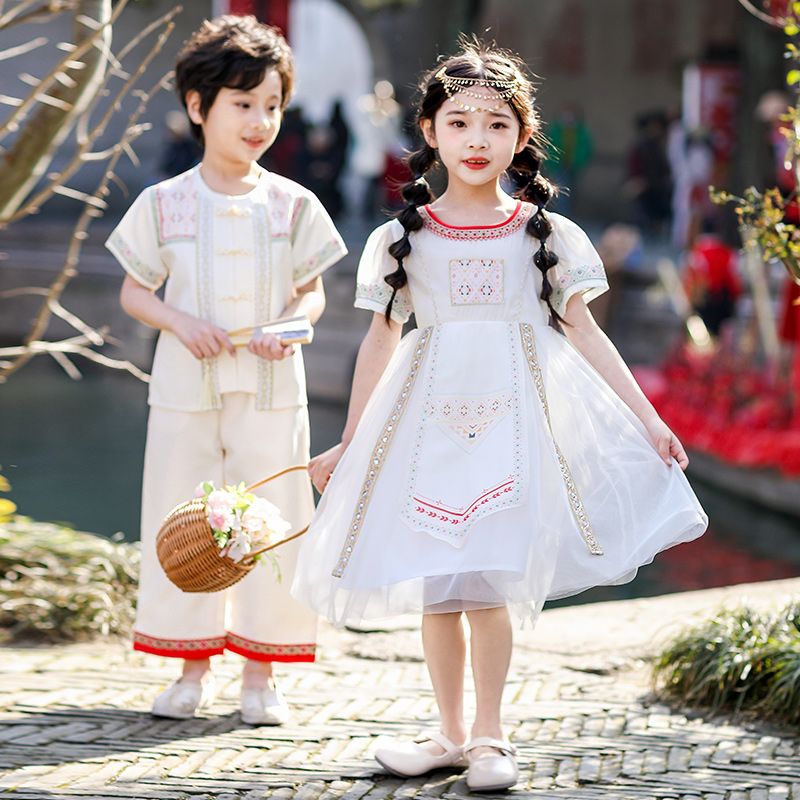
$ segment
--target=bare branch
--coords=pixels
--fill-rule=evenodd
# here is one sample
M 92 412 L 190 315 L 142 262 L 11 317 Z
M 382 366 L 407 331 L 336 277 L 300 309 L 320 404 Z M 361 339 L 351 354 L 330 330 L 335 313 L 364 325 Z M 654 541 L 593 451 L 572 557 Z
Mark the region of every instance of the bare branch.
M 47 328 L 53 311 L 51 303 L 58 300 L 69 282 L 77 273 L 78 260 L 87 231 L 93 217 L 97 212 L 92 203 L 87 200 L 82 213 L 73 231 L 66 257 L 59 274 L 50 286 L 22 347 L 0 349 L 0 356 L 14 356 L 12 361 L 0 364 L 0 383 L 5 381 L 34 357 L 55 344 L 40 341 Z M 163 88 L 168 75 L 164 75 L 147 91 L 141 93 L 139 103 L 130 116 L 126 125 L 126 132 L 110 160 L 102 178 L 92 196 L 97 201 L 108 194 L 108 185 L 115 176 L 114 171 L 124 152 L 123 145 L 136 138 L 139 118 L 144 112 L 153 94 Z M 108 358 L 86 347 L 90 343 L 86 336 L 80 336 L 80 345 L 75 344 L 75 339 L 67 341 L 77 349 L 67 350 L 64 342 L 60 348 L 64 352 L 73 352 L 94 361 L 116 369 L 124 369 L 142 380 L 146 380 L 146 374 L 130 363 Z M 161 37 L 156 45 L 159 49 L 163 44 Z
M 48 353 L 64 370 L 71 379 L 78 380 L 82 379 L 82 374 L 63 352 L 50 350 Z
M 775 17 L 768 13 L 759 9 L 749 0 L 738 0 L 741 6 L 758 19 L 774 27 L 782 28 L 786 25 L 787 21 L 785 18 L 779 17 Z
M 93 46 L 107 28 L 111 29 L 129 1 L 130 0 L 119 0 L 108 21 L 84 41 L 61 59 L 42 80 L 38 90 L 32 91 L 0 127 L 0 141 L 10 133 L 17 130 L 20 122 L 36 101 L 37 94 L 47 91 L 55 80 L 55 75 L 67 69 L 69 62 L 76 61 Z
M 0 51 L 0 61 L 19 56 L 38 48 L 48 43 L 48 39 L 45 37 L 38 37 L 21 45 Z
M 44 17 L 49 17 L 75 7 L 74 1 L 68 0 L 40 3 L 39 7 L 29 11 L 39 0 L 25 0 L 0 17 L 0 30 L 19 24 L 36 21 Z
M 151 48 L 129 80 L 124 83 L 106 109 L 105 113 L 92 129 L 86 134 L 75 154 L 50 183 L 31 198 L 9 218 L 0 222 L 1 227 L 38 211 L 41 206 L 55 193 L 83 199 L 72 190 L 65 189 L 61 184 L 69 179 L 78 171 L 85 161 L 83 157 L 91 148 L 95 142 L 104 132 L 109 121 L 117 110 L 124 97 L 131 91 L 171 34 L 175 26 L 171 20 L 182 8 L 177 7 L 160 18 L 159 22 L 165 25 L 155 44 Z M 172 71 L 163 76 L 159 83 L 160 88 L 164 88 L 166 81 L 172 76 Z M 128 142 L 116 144 L 112 149 L 123 148 Z M 141 135 L 141 129 L 136 135 Z

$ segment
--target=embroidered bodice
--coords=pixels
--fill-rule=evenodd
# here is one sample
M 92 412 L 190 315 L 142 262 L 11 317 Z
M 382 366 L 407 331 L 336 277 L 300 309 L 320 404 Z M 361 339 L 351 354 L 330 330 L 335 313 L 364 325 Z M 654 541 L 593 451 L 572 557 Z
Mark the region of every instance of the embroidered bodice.
M 463 321 L 526 321 L 535 324 L 547 324 L 547 308 L 540 298 L 542 278 L 532 259 L 539 242 L 524 230 L 534 208 L 531 204 L 519 202 L 515 210 L 505 221 L 492 226 L 462 227 L 447 225 L 427 206 L 420 209 L 424 222 L 423 228 L 411 235 L 411 253 L 404 261 L 409 283 L 396 296 L 392 313 L 393 319 L 404 323 L 413 311 L 419 327 Z M 547 245 L 559 256 L 559 263 L 549 274 L 553 288 L 552 304 L 562 315 L 572 294 L 582 292 L 588 301 L 609 288 L 600 258 L 584 232 L 574 223 L 559 214 L 549 214 L 554 228 Z M 396 262 L 388 253 L 388 246 L 402 237 L 402 226 L 396 220 L 379 227 L 369 238 L 359 266 L 356 306 L 380 312 L 384 310 L 392 291 L 383 278 L 396 269 Z

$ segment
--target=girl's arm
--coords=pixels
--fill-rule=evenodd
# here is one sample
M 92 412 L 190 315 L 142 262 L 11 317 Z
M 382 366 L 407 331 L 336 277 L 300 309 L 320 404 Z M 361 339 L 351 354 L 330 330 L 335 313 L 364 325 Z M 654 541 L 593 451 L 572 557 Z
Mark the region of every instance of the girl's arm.
M 681 443 L 659 416 L 655 409 L 639 387 L 627 366 L 612 343 L 598 326 L 581 296 L 576 294 L 569 300 L 564 318 L 568 325 L 564 327 L 567 338 L 595 369 L 641 421 L 647 430 L 653 444 L 664 462 L 671 467 L 672 456 L 684 470 L 688 464 L 688 458 Z
M 185 347 L 198 359 L 216 356 L 223 347 L 233 356 L 236 350 L 226 332 L 208 321 L 200 319 L 166 304 L 150 289 L 140 284 L 129 275 L 126 275 L 120 293 L 120 303 L 125 312 L 142 323 L 152 327 L 174 333 Z
M 359 349 L 354 374 L 346 424 L 344 430 L 341 443 L 320 454 L 311 460 L 309 470 L 313 482 L 319 492 L 323 492 L 332 472 L 351 440 L 367 403 L 386 368 L 400 340 L 402 332 L 402 325 L 392 320 L 387 324 L 383 313 L 375 313 L 369 329 Z
M 323 312 L 326 304 L 323 284 L 320 276 L 295 289 L 293 298 L 280 314 L 281 317 L 304 316 L 308 317 L 312 325 L 316 324 Z M 272 334 L 266 334 L 256 331 L 248 344 L 248 350 L 256 355 L 269 360 L 281 360 L 294 354 L 294 346 L 282 344 L 279 338 Z

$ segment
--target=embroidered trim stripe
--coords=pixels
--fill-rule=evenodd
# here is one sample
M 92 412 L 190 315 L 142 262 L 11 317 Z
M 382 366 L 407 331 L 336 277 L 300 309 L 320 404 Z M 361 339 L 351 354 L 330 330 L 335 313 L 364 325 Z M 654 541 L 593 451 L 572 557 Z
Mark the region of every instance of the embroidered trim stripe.
M 535 340 L 532 325 L 520 322 L 520 330 L 523 350 L 538 394 L 551 435 L 571 508 L 579 527 L 582 536 L 590 552 L 595 555 L 603 555 L 603 550 L 595 537 L 592 528 L 566 460 L 553 436 L 551 420 L 544 385 L 543 377 L 536 350 Z
M 226 637 L 226 643 L 227 649 L 255 660 L 292 662 L 307 661 L 315 661 L 316 643 L 283 644 L 263 643 L 248 639 L 229 632 Z
M 360 533 L 377 477 L 382 467 L 398 424 L 403 415 L 412 389 L 423 363 L 432 334 L 433 328 L 429 326 L 420 332 L 415 351 L 407 377 L 372 452 L 368 469 L 358 498 L 349 530 L 338 561 L 332 573 L 333 577 L 341 578 L 347 566 Z
M 175 640 L 152 637 L 138 632 L 133 632 L 133 643 L 134 649 L 153 654 L 174 657 L 180 657 L 187 655 L 196 658 L 208 655 L 222 653 L 226 645 L 226 637 L 215 637 L 206 639 L 188 640 Z
M 495 226 L 479 227 L 468 227 L 460 228 L 446 225 L 436 219 L 435 215 L 424 205 L 418 209 L 423 217 L 425 227 L 433 233 L 444 238 L 454 240 L 482 240 L 503 238 L 516 232 L 526 224 L 533 208 L 530 203 L 522 203 L 518 212 L 506 221 Z

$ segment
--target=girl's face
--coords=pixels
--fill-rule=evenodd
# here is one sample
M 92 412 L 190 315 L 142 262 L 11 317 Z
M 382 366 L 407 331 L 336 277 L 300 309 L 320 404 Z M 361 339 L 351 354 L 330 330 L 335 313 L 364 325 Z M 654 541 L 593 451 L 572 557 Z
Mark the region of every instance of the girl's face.
M 510 165 L 515 154 L 522 150 L 531 134 L 531 129 L 522 129 L 517 118 L 508 103 L 500 101 L 496 92 L 488 87 L 470 86 L 468 92 L 486 97 L 485 101 L 462 93 L 456 93 L 452 99 L 448 98 L 437 111 L 433 120 L 423 119 L 420 124 L 426 143 L 438 150 L 439 157 L 447 170 L 449 181 L 456 180 L 472 186 L 480 186 L 498 179 Z M 462 106 L 481 107 L 480 111 L 467 111 Z
M 200 115 L 200 95 L 192 90 L 186 95 L 187 110 L 192 121 L 202 126 L 205 143 L 205 151 L 232 164 L 248 167 L 265 153 L 273 143 L 280 129 L 282 118 L 282 86 L 279 74 L 275 69 L 267 71 L 261 83 L 247 91 L 225 87 L 221 88 L 205 118 Z

